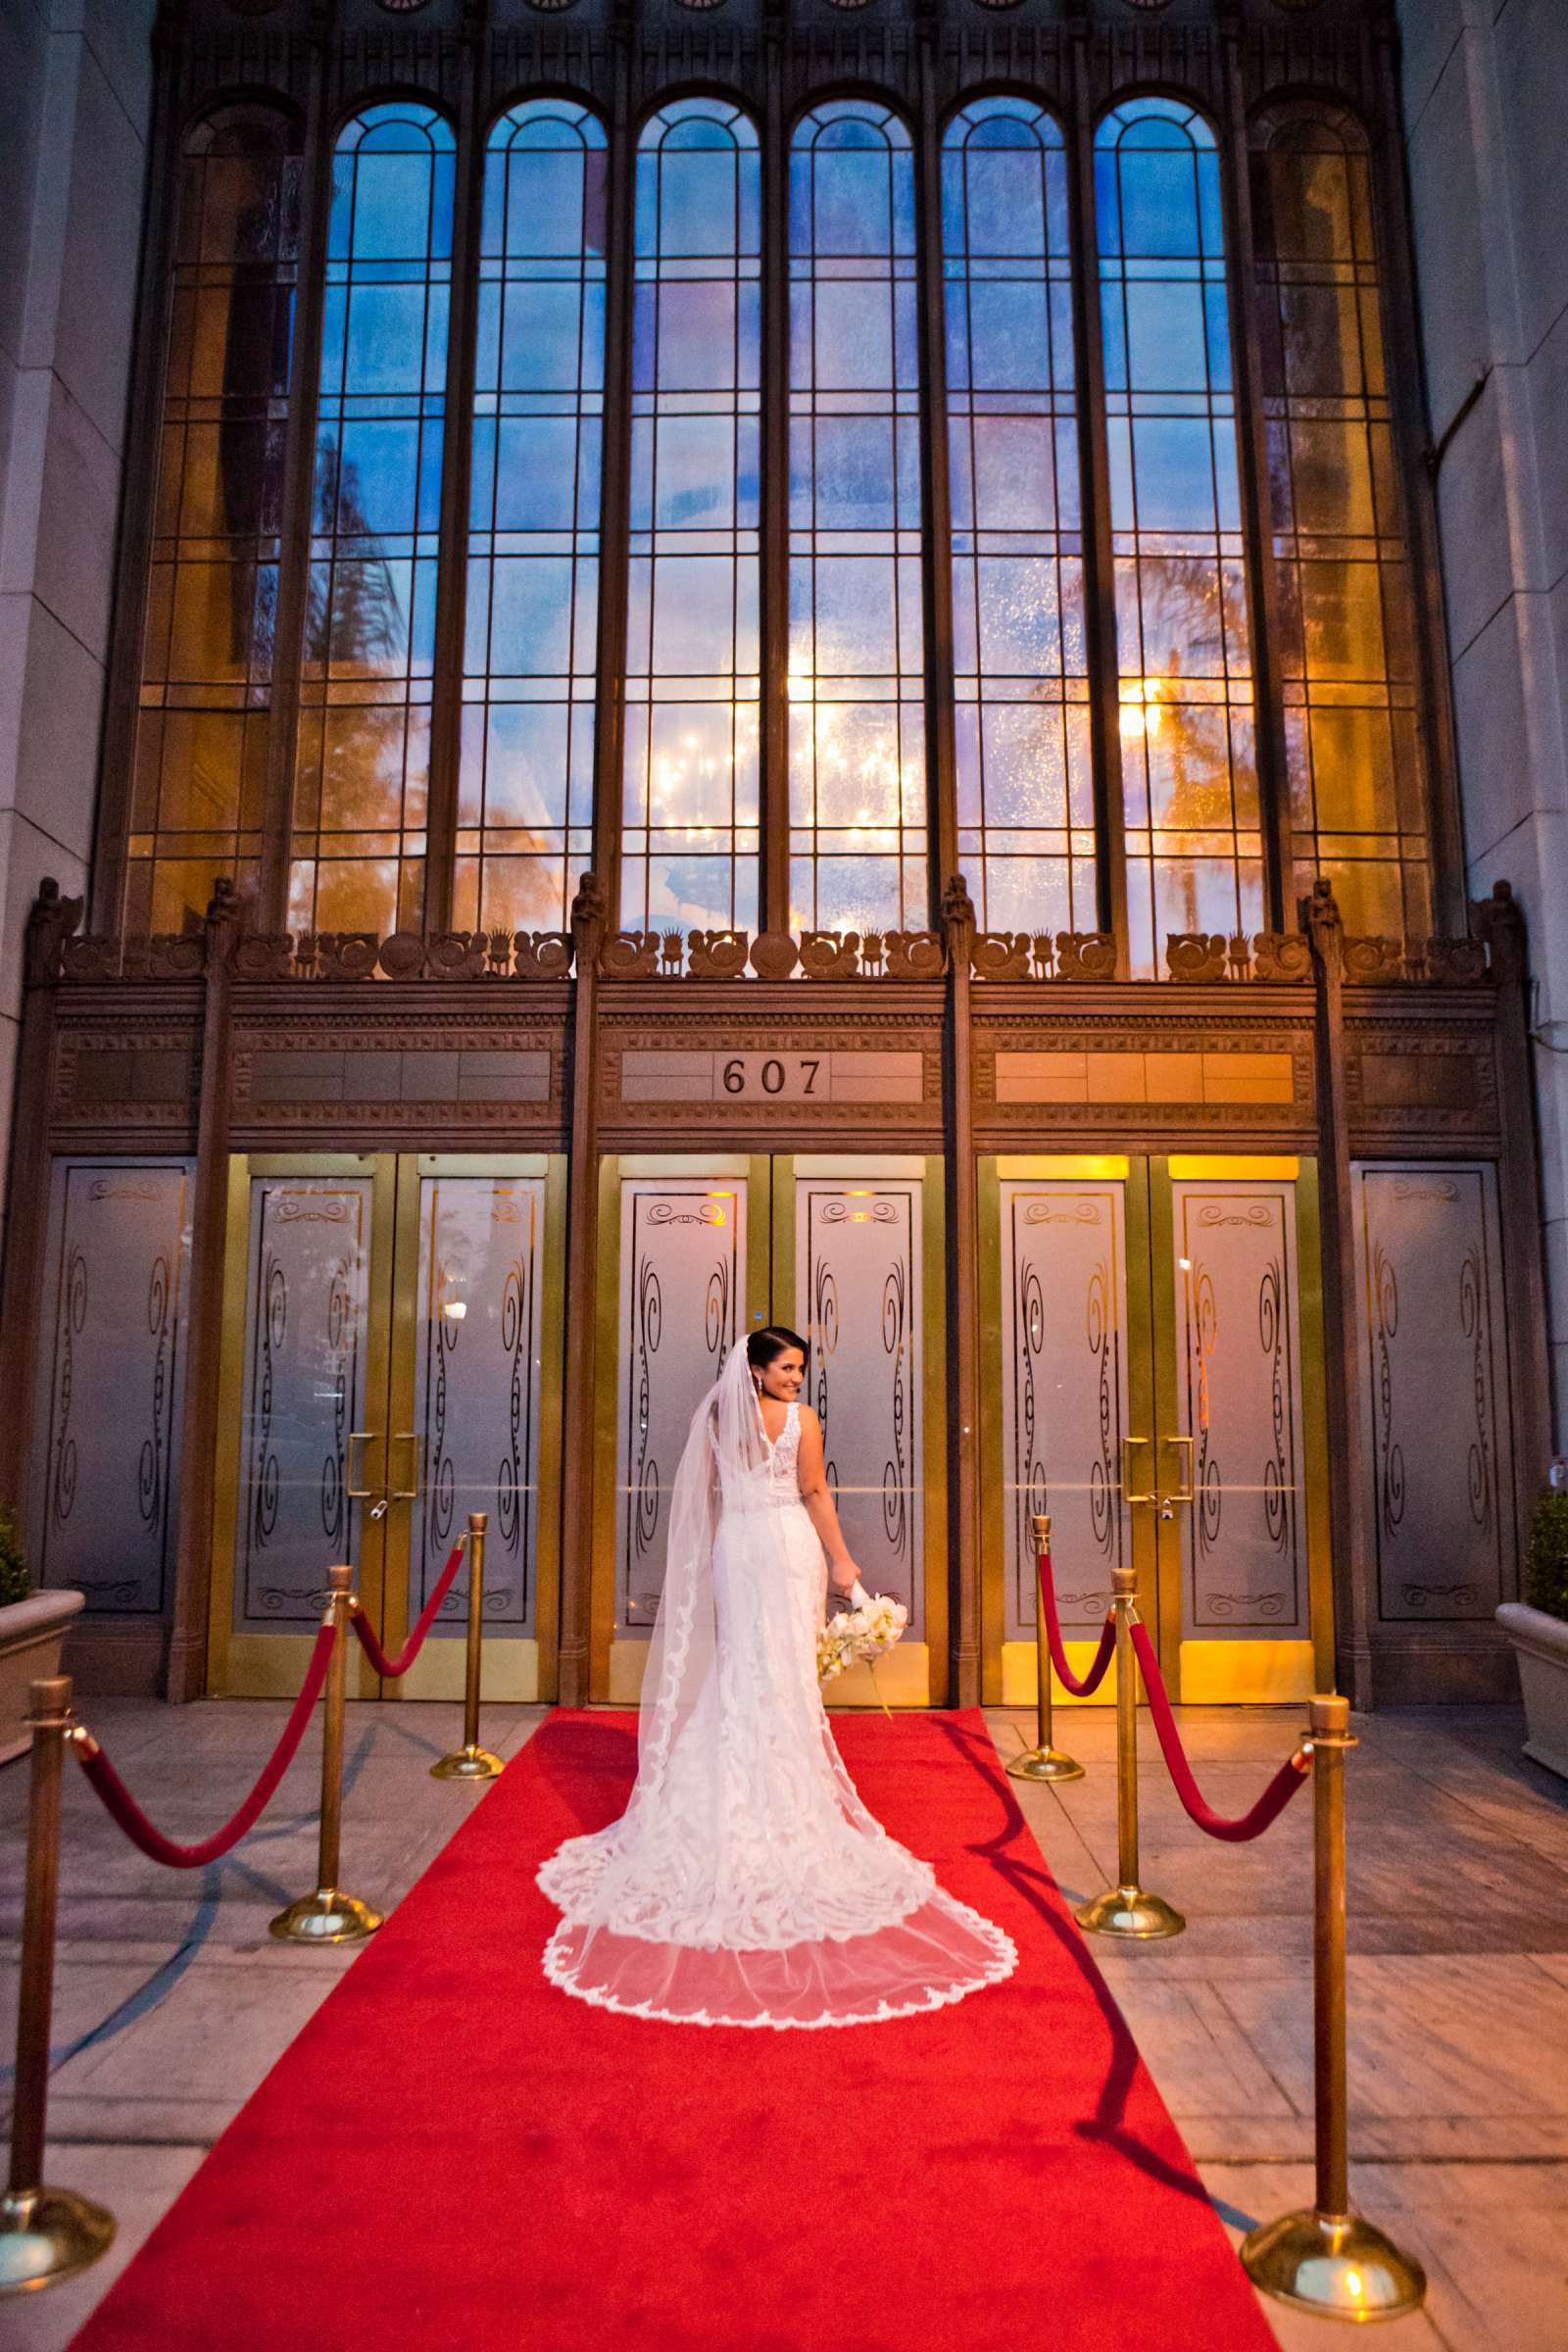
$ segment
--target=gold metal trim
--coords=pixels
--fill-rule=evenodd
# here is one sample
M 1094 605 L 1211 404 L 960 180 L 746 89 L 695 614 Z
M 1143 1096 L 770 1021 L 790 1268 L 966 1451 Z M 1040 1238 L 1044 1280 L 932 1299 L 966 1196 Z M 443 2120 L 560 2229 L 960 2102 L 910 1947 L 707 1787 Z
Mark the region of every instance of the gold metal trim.
M 1300 1171 L 1300 1160 L 1295 1155 L 1171 1154 L 1166 1164 L 1172 1181 L 1297 1181 Z
M 1128 1181 L 1133 1170 L 1129 1155 L 1113 1153 L 1002 1154 L 993 1162 L 999 1180 L 1065 1179 L 1076 1180 Z

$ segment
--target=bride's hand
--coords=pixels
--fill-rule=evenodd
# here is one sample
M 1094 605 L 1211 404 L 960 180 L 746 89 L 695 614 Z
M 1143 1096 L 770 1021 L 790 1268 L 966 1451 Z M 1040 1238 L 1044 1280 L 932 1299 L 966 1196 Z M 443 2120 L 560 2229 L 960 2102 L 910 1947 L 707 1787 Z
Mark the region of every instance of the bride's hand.
M 833 1590 L 841 1595 L 849 1596 L 859 1580 L 859 1571 L 852 1559 L 847 1558 L 830 1563 L 830 1573 Z

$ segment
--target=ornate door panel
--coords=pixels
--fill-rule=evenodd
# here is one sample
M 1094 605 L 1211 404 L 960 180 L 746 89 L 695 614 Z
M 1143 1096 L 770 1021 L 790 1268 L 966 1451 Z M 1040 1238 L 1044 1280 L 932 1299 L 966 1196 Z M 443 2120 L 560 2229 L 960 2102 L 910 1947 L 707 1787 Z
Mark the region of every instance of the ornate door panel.
M 305 1160 L 237 1159 L 232 1166 L 215 1528 L 210 1687 L 220 1692 L 292 1694 L 319 1619 L 328 1564 L 353 1562 L 363 1604 L 387 1645 L 397 1647 L 423 1605 L 470 1510 L 486 1510 L 486 1689 L 492 1696 L 537 1697 L 553 1673 L 555 1541 L 538 1523 L 542 1447 L 553 1476 L 560 1402 L 544 1369 L 559 1363 L 560 1277 L 548 1245 L 562 1223 L 550 1210 L 558 1182 L 546 1160 L 317 1155 Z M 462 1643 L 443 1638 L 466 1622 L 466 1578 L 461 1574 L 417 1663 L 386 1695 L 456 1696 L 462 1690 Z M 381 1689 L 356 1648 L 350 1655 L 350 1690 L 368 1697 Z
M 1072 1656 L 1082 1644 L 1086 1660 L 1099 1637 L 1112 1568 L 1130 1557 L 1131 1526 L 1122 1500 L 1121 1466 L 1130 1426 L 1128 1298 L 1128 1172 L 1125 1160 L 1040 1161 L 1042 1173 L 1000 1177 L 1000 1465 L 989 1444 L 990 1476 L 1000 1476 L 1004 1585 L 1001 1628 L 1004 1698 L 1016 1704 L 1033 1697 L 1036 1668 L 1037 1584 L 1033 1517 L 1051 1513 L 1059 1612 Z M 1136 1220 L 1140 1242 L 1148 1250 L 1141 1212 Z
M 393 1402 L 407 1394 L 412 1348 L 412 1403 L 401 1460 L 416 1467 L 406 1574 L 388 1593 L 388 1619 L 395 1639 L 421 1613 L 470 1511 L 487 1514 L 484 1594 L 485 1690 L 497 1698 L 540 1695 L 540 1610 L 554 1627 L 556 1514 L 539 1512 L 545 1346 L 553 1269 L 545 1239 L 554 1226 L 545 1161 L 497 1163 L 491 1173 L 475 1173 L 474 1159 L 425 1157 L 400 1191 L 399 1265 L 416 1250 L 417 1278 L 408 1297 L 398 1283 Z M 400 1689 L 409 1696 L 460 1696 L 463 1688 L 467 1564 L 455 1581 L 423 1650 Z M 406 1221 L 417 1214 L 417 1242 L 406 1241 Z
M 183 1380 L 192 1161 L 67 1158 L 55 1162 L 35 1428 L 41 1439 L 31 1519 L 33 1565 L 39 1585 L 79 1588 L 95 1615 L 163 1617 L 166 1607 L 174 1544 L 173 1504 Z
M 1490 1163 L 1359 1164 L 1352 1169 L 1371 1518 L 1378 1565 L 1379 1614 L 1386 1621 L 1488 1620 L 1514 1586 L 1512 1466 L 1508 1448 L 1505 1345 L 1494 1170 Z
M 1215 1160 L 1170 1162 L 1168 1284 L 1175 1360 L 1162 1367 L 1152 1476 L 1165 1589 L 1179 1550 L 1181 1689 L 1187 1698 L 1303 1696 L 1314 1685 L 1310 1560 L 1316 1497 L 1309 1481 L 1296 1164 Z
M 746 1319 L 749 1178 L 727 1161 L 710 1171 L 690 1173 L 690 1162 L 671 1161 L 668 1173 L 620 1173 L 609 1162 L 608 1181 L 613 1185 L 614 1248 L 604 1254 L 613 1272 L 613 1350 L 605 1350 L 605 1371 L 616 1363 L 612 1480 L 600 1482 L 614 1495 L 612 1618 L 608 1627 L 596 1608 L 596 1663 L 612 1699 L 635 1698 L 640 1686 L 644 1645 L 653 1626 L 662 1588 L 671 1486 L 696 1406 L 718 1373 Z M 764 1264 L 767 1219 L 761 1219 Z

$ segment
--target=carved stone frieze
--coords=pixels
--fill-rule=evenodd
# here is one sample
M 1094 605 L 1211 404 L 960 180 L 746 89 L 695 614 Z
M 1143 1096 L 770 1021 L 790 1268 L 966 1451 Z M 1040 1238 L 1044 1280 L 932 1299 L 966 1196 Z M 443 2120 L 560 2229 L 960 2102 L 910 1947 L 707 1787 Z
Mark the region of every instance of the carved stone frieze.
M 1347 1102 L 1353 1150 L 1404 1138 L 1443 1135 L 1466 1142 L 1492 1139 L 1499 1129 L 1495 1049 L 1490 1024 L 1440 1019 L 1374 1018 L 1354 1021 L 1347 1036 Z
M 696 1117 L 707 1128 L 717 1125 L 741 1135 L 787 1126 L 814 1134 L 875 1125 L 895 1132 L 910 1128 L 922 1133 L 939 1126 L 942 1118 L 941 1020 L 913 1021 L 891 1011 L 853 1012 L 836 1019 L 716 1018 L 710 1010 L 662 1010 L 656 1019 L 609 1016 L 602 1027 L 598 1061 L 601 1128 L 666 1135 L 690 1129 Z M 785 1100 L 760 1090 L 718 1095 L 697 1106 L 691 1101 L 625 1099 L 623 1074 L 627 1055 L 713 1055 L 717 1053 L 739 1064 L 773 1058 L 792 1065 L 805 1057 L 842 1056 L 860 1066 L 877 1056 L 919 1055 L 920 1085 L 918 1100 L 827 1100 L 792 1088 Z

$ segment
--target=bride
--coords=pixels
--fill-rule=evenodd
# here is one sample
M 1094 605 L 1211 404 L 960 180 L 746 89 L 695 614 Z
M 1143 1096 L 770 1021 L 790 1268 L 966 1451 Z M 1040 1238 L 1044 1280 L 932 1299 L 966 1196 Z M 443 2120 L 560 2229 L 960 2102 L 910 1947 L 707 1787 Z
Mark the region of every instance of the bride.
M 1008 1936 L 939 1886 L 932 1868 L 893 1840 L 863 1805 L 838 1755 L 819 1697 L 815 1642 L 824 1612 L 829 1555 L 835 1589 L 848 1592 L 858 1582 L 827 1483 L 817 1415 L 799 1401 L 808 1352 L 797 1333 L 769 1326 L 736 1348 L 695 1415 L 672 1492 L 665 1579 L 648 1656 L 639 1718 L 639 1774 L 624 1815 L 605 1830 L 565 1841 L 540 1869 L 537 1883 L 564 1916 L 544 1950 L 545 1974 L 569 1994 L 630 2015 L 711 2026 L 820 2028 L 874 2022 L 940 2007 L 1011 1974 L 1017 1957 Z

